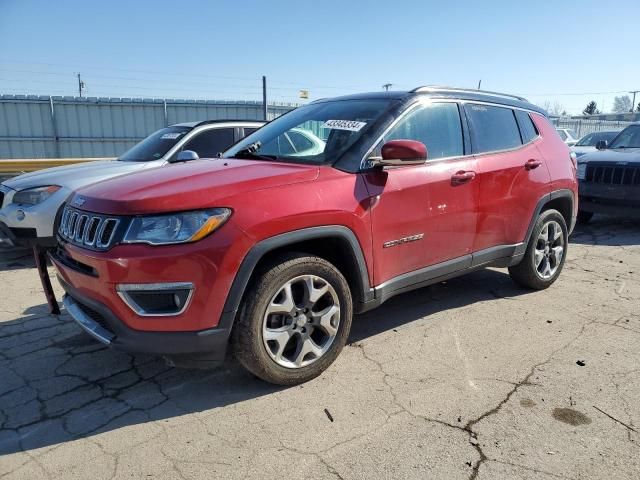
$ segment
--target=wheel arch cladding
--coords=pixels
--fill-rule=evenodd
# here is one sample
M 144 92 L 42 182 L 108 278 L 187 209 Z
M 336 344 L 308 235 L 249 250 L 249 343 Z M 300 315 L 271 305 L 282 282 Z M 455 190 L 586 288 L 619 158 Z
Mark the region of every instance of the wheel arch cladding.
M 358 310 L 357 305 L 373 298 L 373 293 L 370 287 L 367 267 L 361 247 L 353 231 L 345 226 L 331 226 L 313 227 L 281 234 L 261 241 L 252 247 L 243 260 L 230 289 L 224 308 L 224 314 L 235 313 L 238 309 L 251 279 L 254 274 L 261 266 L 283 253 L 304 253 L 321 257 L 335 265 L 345 277 L 351 290 L 354 301 L 354 310 Z
M 573 218 L 573 194 L 569 191 L 560 191 L 556 196 L 549 199 L 543 206 L 540 212 L 552 209 L 559 211 L 562 215 L 569 230 L 571 229 Z
M 561 189 L 545 194 L 538 202 L 530 221 L 528 229 L 522 243 L 516 248 L 515 256 L 524 254 L 532 234 L 536 222 L 540 214 L 545 210 L 554 209 L 558 210 L 562 215 L 565 220 L 569 234 L 572 230 L 574 221 L 573 214 L 575 201 L 573 191 L 566 189 Z

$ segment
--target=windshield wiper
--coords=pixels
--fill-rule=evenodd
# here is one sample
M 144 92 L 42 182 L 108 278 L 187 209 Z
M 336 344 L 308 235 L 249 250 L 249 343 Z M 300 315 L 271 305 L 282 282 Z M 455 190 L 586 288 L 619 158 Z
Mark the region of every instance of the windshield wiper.
M 233 158 L 263 159 L 264 160 L 273 160 L 278 157 L 274 155 L 266 155 L 258 154 L 257 152 L 263 144 L 259 141 L 257 141 L 240 150 L 233 155 Z

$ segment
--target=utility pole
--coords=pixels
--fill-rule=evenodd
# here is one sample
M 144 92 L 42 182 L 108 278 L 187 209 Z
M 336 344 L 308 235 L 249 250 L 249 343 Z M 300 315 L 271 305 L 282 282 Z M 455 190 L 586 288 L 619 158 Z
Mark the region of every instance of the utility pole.
M 384 90 L 386 91 L 390 90 L 388 89 L 394 84 L 390 83 L 387 83 L 383 85 L 382 84 L 382 88 L 386 89 Z
M 636 107 L 635 101 L 637 92 L 638 93 L 640 93 L 640 90 L 637 90 L 633 91 L 628 92 L 634 95 L 633 96 L 633 97 L 631 109 L 631 113 L 633 113 Z
M 267 85 L 266 76 L 262 76 L 262 80 L 263 100 L 263 119 L 268 122 L 268 117 L 267 96 Z
M 78 82 L 78 87 L 79 97 L 82 97 L 82 92 L 85 87 L 85 85 L 84 83 L 81 79 L 81 74 L 79 73 L 77 74 Z

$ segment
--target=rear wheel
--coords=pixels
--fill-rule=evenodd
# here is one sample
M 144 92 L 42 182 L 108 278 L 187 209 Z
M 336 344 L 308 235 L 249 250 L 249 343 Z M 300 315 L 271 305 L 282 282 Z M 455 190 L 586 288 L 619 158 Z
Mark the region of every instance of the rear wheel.
M 583 211 L 579 210 L 577 216 L 577 223 L 581 224 L 585 224 L 589 222 L 592 218 L 594 214 L 593 212 Z
M 235 356 L 244 367 L 263 380 L 282 385 L 290 385 L 305 382 L 321 374 L 336 358 L 344 346 L 350 331 L 353 307 L 349 287 L 344 277 L 336 267 L 322 258 L 298 254 L 281 257 L 259 273 L 247 291 L 250 292 L 243 301 L 234 329 L 233 344 Z
M 525 287 L 539 290 L 547 288 L 556 281 L 563 267 L 565 261 L 568 241 L 568 230 L 563 216 L 556 210 L 546 210 L 539 215 L 524 256 L 520 263 L 509 268 L 509 272 L 513 280 L 520 285 Z

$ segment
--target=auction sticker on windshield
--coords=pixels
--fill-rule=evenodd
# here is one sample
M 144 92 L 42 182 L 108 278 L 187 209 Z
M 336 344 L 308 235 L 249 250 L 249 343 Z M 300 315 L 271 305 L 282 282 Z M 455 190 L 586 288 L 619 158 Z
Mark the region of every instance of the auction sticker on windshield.
M 323 128 L 332 129 L 344 130 L 357 132 L 361 130 L 366 124 L 366 122 L 353 121 L 347 120 L 327 120 L 322 126 Z
M 161 136 L 161 139 L 169 139 L 174 140 L 180 137 L 184 133 L 166 133 Z

